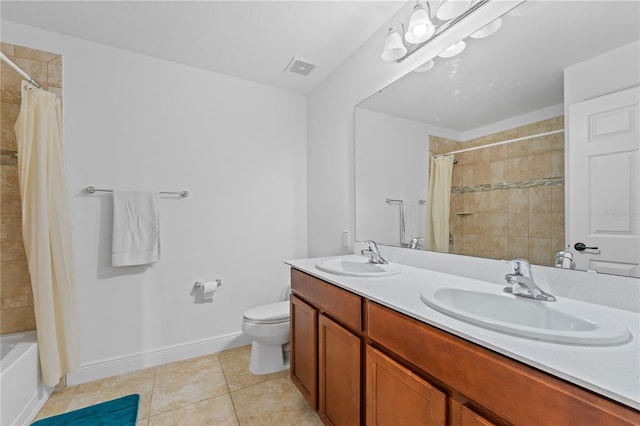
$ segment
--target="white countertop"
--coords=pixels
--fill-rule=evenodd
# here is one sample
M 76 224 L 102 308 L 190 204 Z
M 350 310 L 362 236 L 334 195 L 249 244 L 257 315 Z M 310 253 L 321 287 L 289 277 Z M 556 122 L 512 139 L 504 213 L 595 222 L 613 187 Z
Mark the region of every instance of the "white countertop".
M 443 287 L 472 288 L 476 286 L 486 286 L 487 282 L 404 265 L 401 274 L 387 277 L 363 278 L 337 275 L 321 271 L 314 266 L 326 257 L 285 261 L 288 265 L 421 321 L 580 386 L 636 409 L 640 409 L 640 313 L 598 305 L 598 310 L 625 323 L 633 337 L 624 344 L 613 346 L 587 346 L 551 343 L 500 333 L 461 321 L 430 308 L 420 300 L 421 290 L 431 287 Z M 505 285 L 495 283 L 497 290 Z

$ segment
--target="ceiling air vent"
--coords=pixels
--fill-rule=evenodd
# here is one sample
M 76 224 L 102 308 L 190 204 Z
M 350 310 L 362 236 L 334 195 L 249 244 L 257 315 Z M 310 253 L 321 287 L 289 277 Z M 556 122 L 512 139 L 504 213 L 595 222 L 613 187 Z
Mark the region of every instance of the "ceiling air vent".
M 297 74 L 305 76 L 308 76 L 315 67 L 313 64 L 306 62 L 294 57 L 289 63 L 286 68 L 285 72 Z

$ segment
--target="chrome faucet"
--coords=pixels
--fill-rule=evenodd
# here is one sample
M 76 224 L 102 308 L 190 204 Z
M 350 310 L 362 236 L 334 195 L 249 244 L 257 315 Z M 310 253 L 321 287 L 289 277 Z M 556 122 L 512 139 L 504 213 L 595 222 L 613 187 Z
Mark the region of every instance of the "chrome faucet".
M 424 247 L 424 238 L 422 237 L 415 237 L 410 240 L 410 242 L 408 246 L 409 249 L 423 249 Z
M 561 250 L 556 253 L 554 260 L 554 266 L 560 268 L 571 269 L 573 265 L 573 255 L 571 251 L 567 250 Z
M 361 250 L 361 254 L 369 256 L 369 263 L 378 264 L 388 264 L 387 260 L 384 259 L 380 253 L 377 244 L 373 241 L 370 240 L 365 242 L 368 246 L 367 249 Z
M 552 295 L 547 293 L 537 286 L 534 280 L 530 265 L 528 261 L 524 259 L 514 259 L 510 261 L 514 273 L 506 274 L 505 279 L 509 284 L 509 286 L 505 287 L 503 291 L 519 296 L 544 301 L 556 301 L 556 298 Z

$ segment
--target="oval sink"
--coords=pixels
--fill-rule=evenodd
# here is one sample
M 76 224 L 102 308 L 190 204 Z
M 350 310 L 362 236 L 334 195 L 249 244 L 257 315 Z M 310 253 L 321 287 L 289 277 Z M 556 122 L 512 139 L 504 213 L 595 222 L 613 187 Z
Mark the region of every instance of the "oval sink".
M 561 298 L 555 302 L 546 302 L 524 298 L 500 292 L 495 293 L 455 288 L 439 288 L 421 291 L 421 300 L 433 309 L 467 322 L 497 331 L 529 338 L 561 343 L 592 345 L 612 345 L 624 342 L 629 338 L 630 334 L 626 326 L 621 322 L 603 314 L 590 304 Z
M 400 266 L 396 264 L 377 264 L 369 263 L 367 257 L 353 255 L 345 257 L 329 259 L 320 262 L 316 264 L 316 268 L 322 271 L 334 274 L 347 276 L 360 277 L 382 277 L 400 274 L 402 270 Z

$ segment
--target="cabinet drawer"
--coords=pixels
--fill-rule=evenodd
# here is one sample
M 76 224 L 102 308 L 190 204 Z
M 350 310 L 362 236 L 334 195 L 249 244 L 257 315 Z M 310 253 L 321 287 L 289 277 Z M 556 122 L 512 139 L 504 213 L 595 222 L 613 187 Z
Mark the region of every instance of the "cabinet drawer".
M 367 333 L 370 338 L 418 367 L 439 381 L 505 420 L 514 424 L 601 425 L 613 424 L 620 425 L 640 425 L 640 413 L 610 401 L 535 369 L 449 334 L 372 302 L 367 301 Z M 512 391 L 514 389 L 526 389 L 526 394 Z
M 321 313 L 325 313 L 347 326 L 358 332 L 362 330 L 361 309 L 361 297 L 295 269 L 291 269 L 291 284 L 293 292 L 317 308 Z

